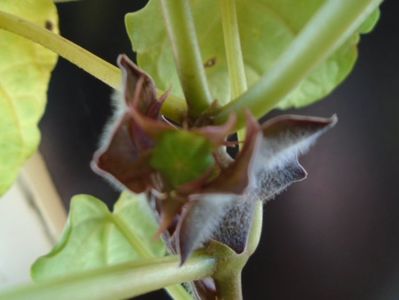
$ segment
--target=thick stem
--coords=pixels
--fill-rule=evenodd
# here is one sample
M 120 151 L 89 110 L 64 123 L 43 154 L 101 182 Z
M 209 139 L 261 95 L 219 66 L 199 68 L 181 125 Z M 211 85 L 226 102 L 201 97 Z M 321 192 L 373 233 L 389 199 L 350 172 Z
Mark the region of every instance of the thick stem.
M 56 53 L 108 85 L 113 88 L 119 90 L 121 86 L 121 72 L 117 67 L 107 62 L 79 46 L 64 38 L 31 22 L 22 19 L 16 16 L 0 11 L 0 29 L 6 30 L 35 42 Z M 163 113 L 170 118 L 176 121 L 180 121 L 185 114 L 186 106 L 184 100 L 171 95 L 163 106 Z M 162 90 L 157 92 L 159 95 L 163 94 Z
M 342 0 L 328 0 L 311 19 L 305 27 L 266 75 L 261 78 L 258 83 L 238 98 L 221 109 L 217 115 L 215 121 L 219 124 L 224 122 L 232 112 L 236 112 L 239 116 L 239 126 L 244 125 L 244 111 L 248 107 L 256 117 L 261 117 L 275 107 L 277 103 L 290 93 L 306 76 L 328 57 L 352 35 L 361 24 L 378 6 L 383 0 L 358 0 L 354 1 Z
M 171 44 L 178 73 L 183 90 L 188 106 L 188 112 L 190 116 L 195 117 L 208 108 L 212 101 L 211 93 L 210 93 L 199 46 L 190 5 L 190 1 L 184 0 L 161 0 L 161 4 L 166 27 Z
M 174 256 L 154 259 L 149 262 L 133 262 L 104 268 L 64 278 L 26 286 L 13 291 L 7 292 L 0 294 L 0 300 L 51 300 L 55 299 L 60 300 L 82 300 L 91 299 L 99 300 L 124 299 L 140 295 L 173 284 L 177 284 L 188 281 L 197 280 L 212 275 L 216 267 L 216 261 L 212 257 L 198 254 L 192 256 L 184 265 L 180 267 L 180 257 Z
M 218 299 L 225 300 L 242 300 L 243 298 L 242 293 L 241 272 L 237 272 L 239 273 L 234 274 L 233 273 L 231 277 L 226 278 L 222 280 L 216 281 L 216 283 L 218 294 Z
M 236 9 L 236 0 L 219 0 L 220 4 L 221 17 L 223 29 L 224 41 L 228 69 L 231 87 L 232 98 L 238 98 L 247 88 L 247 83 L 242 52 L 241 47 L 238 23 Z

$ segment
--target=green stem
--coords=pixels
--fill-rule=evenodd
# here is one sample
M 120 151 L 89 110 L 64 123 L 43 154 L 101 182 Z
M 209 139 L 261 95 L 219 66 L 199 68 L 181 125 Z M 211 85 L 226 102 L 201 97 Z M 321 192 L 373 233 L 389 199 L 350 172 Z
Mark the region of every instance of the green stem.
M 238 98 L 221 109 L 216 116 L 216 123 L 223 123 L 233 111 L 239 115 L 239 126 L 244 125 L 244 117 L 243 113 L 248 107 L 256 117 L 261 117 L 275 107 L 277 103 L 285 97 L 313 70 L 326 59 L 340 46 L 348 39 L 369 15 L 378 7 L 382 0 L 358 0 L 354 1 L 344 0 L 328 0 L 311 19 L 305 27 L 266 75 L 261 78 L 258 83 Z
M 218 299 L 229 300 L 238 300 L 242 299 L 241 273 L 247 262 L 258 246 L 260 240 L 262 228 L 263 204 L 261 201 L 257 201 L 255 208 L 247 244 L 243 253 L 237 254 L 231 249 L 225 245 L 215 242 L 210 243 L 207 249 L 209 254 L 216 258 L 218 264 L 215 272 L 213 276 L 217 287 Z
M 63 57 L 72 63 L 76 65 L 103 82 L 115 89 L 119 90 L 121 86 L 121 72 L 117 67 L 107 62 L 81 47 L 62 37 L 31 22 L 22 19 L 16 16 L 0 11 L 0 28 L 21 36 L 41 45 Z M 186 109 L 184 100 L 171 95 L 163 106 L 163 113 L 175 121 L 180 121 L 184 115 Z M 158 91 L 159 95 L 164 93 L 162 91 Z
M 232 274 L 233 275 L 229 277 L 221 280 L 216 281 L 216 283 L 218 294 L 218 298 L 216 299 L 229 300 L 243 300 L 242 293 L 241 272 L 240 272 Z
M 151 251 L 145 244 L 143 244 L 139 236 L 136 235 L 134 231 L 129 230 L 123 219 L 118 217 L 119 216 L 115 214 L 111 214 L 112 222 L 113 222 L 120 231 L 121 231 L 132 247 L 139 255 L 141 257 L 145 259 L 150 259 L 155 258 L 154 254 Z M 165 287 L 166 290 L 171 297 L 176 300 L 192 300 L 192 298 L 187 292 L 181 285 L 175 285 L 171 286 Z
M 51 300 L 55 299 L 60 300 L 88 300 L 86 299 L 97 300 L 124 299 L 136 296 L 159 289 L 165 286 L 201 279 L 212 275 L 216 267 L 216 260 L 206 255 L 196 254 L 191 257 L 184 265 L 180 267 L 180 257 L 175 256 L 153 259 L 150 261 L 132 262 L 100 269 L 37 284 L 33 284 L 8 292 L 4 292 L 0 294 L 0 300 Z
M 236 7 L 236 0 L 219 0 L 220 4 L 221 18 L 222 23 L 226 56 L 231 88 L 231 93 L 232 99 L 237 98 L 247 90 L 247 82 L 241 46 L 237 16 Z M 239 141 L 243 141 L 245 137 L 245 130 L 241 128 L 237 133 Z
M 221 17 L 223 30 L 225 50 L 226 54 L 228 70 L 230 79 L 231 89 L 233 99 L 239 97 L 247 88 L 247 83 L 241 46 L 238 23 L 236 9 L 236 0 L 219 0 L 220 4 Z
M 263 219 L 263 202 L 261 201 L 257 201 L 254 211 L 253 219 L 252 220 L 252 224 L 249 235 L 246 249 L 245 250 L 246 255 L 249 257 L 254 253 L 260 241 L 262 231 Z
M 161 3 L 165 24 L 172 47 L 175 61 L 179 77 L 188 106 L 188 112 L 191 117 L 196 117 L 209 107 L 212 101 L 211 94 L 209 90 L 197 37 L 190 5 L 190 1 L 184 0 L 161 0 Z

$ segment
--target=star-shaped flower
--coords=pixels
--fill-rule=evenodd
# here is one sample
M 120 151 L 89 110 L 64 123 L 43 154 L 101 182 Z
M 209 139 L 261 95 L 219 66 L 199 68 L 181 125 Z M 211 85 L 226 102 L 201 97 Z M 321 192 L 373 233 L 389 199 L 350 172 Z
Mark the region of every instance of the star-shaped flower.
M 327 119 L 321 118 L 286 115 L 274 118 L 260 125 L 250 112 L 246 112 L 246 136 L 243 146 L 235 160 L 231 158 L 224 149 L 229 145 L 227 138 L 234 128 L 237 119 L 232 115 L 224 125 L 218 126 L 210 124 L 201 127 L 187 126 L 180 128 L 167 121 L 160 113 L 163 102 L 167 100 L 167 93 L 158 100 L 153 80 L 125 56 L 121 55 L 118 59 L 118 64 L 124 73 L 123 88 L 124 104 L 116 114 L 114 122 L 107 132 L 104 145 L 95 153 L 92 165 L 96 172 L 113 180 L 135 193 L 147 192 L 149 196 L 156 200 L 156 207 L 160 215 L 160 233 L 168 230 L 174 237 L 166 242 L 181 255 L 182 263 L 196 249 L 212 239 L 224 243 L 238 253 L 245 250 L 253 213 L 256 202 L 269 200 L 293 183 L 305 179 L 307 174 L 298 161 L 298 156 L 309 148 L 319 136 L 334 125 L 337 120 L 335 116 Z

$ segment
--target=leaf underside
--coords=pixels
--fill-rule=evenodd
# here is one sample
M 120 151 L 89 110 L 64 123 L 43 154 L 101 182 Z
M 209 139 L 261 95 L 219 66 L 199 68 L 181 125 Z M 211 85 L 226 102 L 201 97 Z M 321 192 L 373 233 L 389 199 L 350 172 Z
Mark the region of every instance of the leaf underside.
M 51 72 L 57 62 L 57 55 L 41 46 L 0 29 L 0 196 L 8 189 L 15 179 L 21 166 L 25 161 L 37 148 L 40 138 L 40 133 L 37 126 L 45 107 L 47 90 Z M 56 9 L 52 0 L 23 1 L 3 0 L 0 3 L 0 10 L 15 15 L 33 22 L 38 25 L 58 33 L 58 18 Z
M 311 17 L 324 2 L 324 0 L 308 0 L 304 1 L 290 0 L 258 0 L 254 1 L 236 0 L 242 50 L 246 74 L 250 88 L 262 76 L 267 72 L 293 40 Z M 139 65 L 152 76 L 159 88 L 166 89 L 172 88 L 173 94 L 183 96 L 174 64 L 171 45 L 166 34 L 159 0 L 150 0 L 147 6 L 138 12 L 127 14 L 126 19 L 126 27 L 134 49 L 137 53 Z M 192 7 L 203 61 L 213 97 L 223 104 L 231 100 L 229 79 L 224 47 L 223 36 L 218 3 L 212 0 L 191 0 Z M 315 70 L 288 96 L 276 106 L 280 108 L 297 107 L 308 105 L 330 93 L 350 72 L 357 58 L 357 46 L 359 39 L 359 33 L 365 33 L 371 30 L 378 20 L 379 12 L 375 11 L 361 27 L 355 35 L 351 38 L 327 60 Z
M 112 214 L 103 202 L 91 196 L 85 195 L 75 196 L 72 200 L 68 222 L 62 237 L 59 242 L 50 253 L 38 259 L 32 267 L 32 278 L 36 281 L 42 281 L 47 279 L 60 277 L 102 267 L 149 257 L 162 256 L 166 253 L 162 240 L 152 238 L 159 227 L 144 196 L 124 193 L 115 205 Z

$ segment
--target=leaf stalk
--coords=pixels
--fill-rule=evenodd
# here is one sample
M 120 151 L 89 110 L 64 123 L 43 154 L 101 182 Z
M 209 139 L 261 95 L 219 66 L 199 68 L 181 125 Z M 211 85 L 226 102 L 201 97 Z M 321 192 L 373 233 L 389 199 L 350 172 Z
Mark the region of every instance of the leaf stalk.
M 200 48 L 198 41 L 190 5 L 190 1 L 184 0 L 161 0 L 161 5 L 167 31 L 172 47 L 177 70 L 182 87 L 187 103 L 189 116 L 194 118 L 199 116 L 202 112 L 208 108 L 212 101 L 212 97 L 209 89 L 201 55 Z
M 197 253 L 190 258 L 183 266 L 179 266 L 180 262 L 180 257 L 176 256 L 171 256 L 136 262 L 131 262 L 103 268 L 58 279 L 30 285 L 14 290 L 0 294 L 0 300 L 21 300 L 25 299 L 36 300 L 67 300 L 71 299 L 78 300 L 94 299 L 99 300 L 124 299 L 136 296 L 171 285 L 178 284 L 183 282 L 197 280 L 212 275 L 216 268 L 216 261 L 212 257 Z

